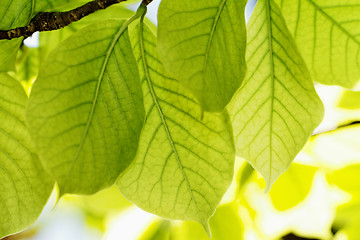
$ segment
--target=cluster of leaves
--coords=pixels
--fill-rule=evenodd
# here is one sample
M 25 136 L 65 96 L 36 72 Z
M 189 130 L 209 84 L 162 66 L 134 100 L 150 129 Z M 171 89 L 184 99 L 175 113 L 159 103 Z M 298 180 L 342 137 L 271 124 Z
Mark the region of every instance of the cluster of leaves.
M 93 194 L 115 183 L 125 197 L 143 209 L 166 218 L 197 221 L 210 233 L 208 222 L 231 182 L 234 170 L 235 153 L 244 158 L 265 178 L 268 189 L 288 167 L 322 119 L 323 106 L 314 89 L 313 80 L 321 83 L 352 87 L 360 77 L 360 39 L 359 28 L 360 14 L 358 0 L 339 1 L 301 0 L 259 0 L 247 26 L 244 18 L 245 0 L 172 1 L 162 0 L 158 15 L 158 29 L 144 19 L 146 7 L 142 4 L 135 15 L 126 20 L 110 19 L 100 12 L 62 30 L 40 34 L 40 57 L 42 62 L 38 73 L 27 70 L 25 76 L 22 71 L 27 66 L 34 67 L 31 61 L 21 67 L 13 68 L 23 39 L 0 40 L 0 113 L 2 121 L 0 128 L 0 215 L 0 237 L 16 232 L 28 226 L 38 217 L 52 190 L 55 180 L 59 186 L 60 194 Z M 52 0 L 5 0 L 0 3 L 0 30 L 24 26 L 40 11 L 63 10 L 80 5 L 88 1 Z M 22 87 L 14 78 L 31 81 L 34 76 L 38 76 L 28 99 Z M 115 9 L 111 17 L 128 17 L 130 11 Z

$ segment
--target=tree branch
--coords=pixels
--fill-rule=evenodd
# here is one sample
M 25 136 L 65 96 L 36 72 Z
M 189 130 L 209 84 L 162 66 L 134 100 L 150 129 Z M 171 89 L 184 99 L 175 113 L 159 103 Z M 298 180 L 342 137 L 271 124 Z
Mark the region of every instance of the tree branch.
M 41 12 L 36 15 L 30 22 L 27 26 L 13 29 L 9 30 L 0 30 L 0 40 L 6 39 L 9 40 L 16 38 L 23 37 L 27 37 L 31 36 L 35 32 L 40 31 L 50 31 L 60 29 L 65 27 L 74 22 L 78 21 L 84 17 L 99 10 L 105 9 L 110 6 L 127 0 L 94 0 L 84 5 L 72 10 L 65 12 Z M 151 2 L 150 0 L 144 1 L 146 5 Z

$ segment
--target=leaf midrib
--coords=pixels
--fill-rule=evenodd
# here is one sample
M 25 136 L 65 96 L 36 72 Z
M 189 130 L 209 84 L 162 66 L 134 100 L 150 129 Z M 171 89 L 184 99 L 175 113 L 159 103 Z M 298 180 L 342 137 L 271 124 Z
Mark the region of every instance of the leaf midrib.
M 29 15 L 30 19 L 33 15 L 35 10 L 35 0 L 32 0 L 31 2 L 31 6 L 30 17 Z
M 272 31 L 271 20 L 272 22 L 271 16 L 271 12 L 270 0 L 267 0 L 266 3 L 267 4 L 266 9 L 268 25 L 269 48 L 270 53 L 271 75 L 271 90 L 272 88 L 271 97 L 270 120 L 270 124 L 269 128 L 270 134 L 270 141 L 269 139 L 270 145 L 270 157 L 269 161 L 270 161 L 269 181 L 267 184 L 267 188 L 268 190 L 270 188 L 271 180 L 272 152 L 272 142 L 273 122 L 273 115 L 275 90 L 274 89 L 274 61 L 273 56 L 272 35 Z
M 89 131 L 92 120 L 94 115 L 95 109 L 99 94 L 101 85 L 106 69 L 108 63 L 111 55 L 115 47 L 115 46 L 123 32 L 127 29 L 129 20 L 128 22 L 124 23 L 117 33 L 115 35 L 112 42 L 111 43 L 106 54 L 100 73 L 98 77 L 98 82 L 95 91 L 94 98 L 92 104 L 91 110 L 89 114 L 85 129 L 83 134 L 78 148 L 76 152 L 70 168 L 67 175 L 66 180 L 67 182 L 69 179 L 69 177 L 84 145 L 87 136 Z
M 204 62 L 203 67 L 204 75 L 203 73 L 203 78 L 205 77 L 205 73 L 207 68 L 207 65 L 209 57 L 211 45 L 212 44 L 214 35 L 222 12 L 225 6 L 227 0 L 223 0 L 220 5 L 212 27 L 207 45 L 206 49 Z M 205 83 L 208 81 L 202 81 Z
M 190 192 L 191 198 L 196 208 L 197 212 L 201 219 L 202 225 L 206 228 L 206 224 L 198 206 L 196 202 L 188 179 L 185 173 L 177 151 L 175 147 L 175 144 L 169 129 L 164 115 L 161 107 L 158 100 L 151 82 L 150 76 L 145 56 L 145 52 L 143 38 L 143 19 L 141 19 L 140 23 L 139 40 L 141 52 L 141 55 L 143 63 L 144 70 L 146 77 L 147 82 L 151 95 L 156 107 L 161 119 L 162 123 L 164 127 L 169 141 L 182 174 L 187 185 L 188 191 Z

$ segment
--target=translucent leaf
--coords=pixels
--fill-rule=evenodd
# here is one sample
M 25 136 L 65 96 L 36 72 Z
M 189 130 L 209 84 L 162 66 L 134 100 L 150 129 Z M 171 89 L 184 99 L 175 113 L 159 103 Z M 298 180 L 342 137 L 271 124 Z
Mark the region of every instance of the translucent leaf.
M 64 28 L 55 31 L 47 32 L 41 32 L 39 39 L 40 57 L 42 61 L 59 43 L 63 41 L 82 28 L 86 27 L 87 25 L 95 23 L 106 19 L 121 18 L 121 19 L 130 18 L 135 12 L 125 9 L 123 5 L 119 4 L 116 4 L 104 10 L 98 11 L 82 19 L 81 21 L 75 22 Z
M 247 51 L 248 73 L 244 83 L 235 96 L 230 106 L 238 154 L 249 161 L 257 171 L 261 173 L 265 179 L 269 189 L 278 176 L 288 168 L 291 162 L 302 148 L 314 129 L 322 121 L 323 111 L 323 106 L 315 91 L 307 69 L 286 26 L 283 18 L 278 7 L 273 0 L 258 2 L 248 24 L 248 46 Z
M 247 184 L 251 178 L 253 174 L 254 170 L 254 169 L 248 162 L 244 162 L 244 163 L 239 172 L 237 178 L 237 185 L 238 183 L 237 192 L 237 193 L 239 197 L 241 192 Z
M 167 71 L 192 91 L 204 110 L 209 111 L 220 111 L 227 105 L 242 82 L 244 78 L 246 70 L 245 56 L 246 40 L 246 33 L 244 11 L 247 0 L 213 0 L 201 1 L 185 0 L 181 1 L 167 0 L 163 0 L 160 5 L 158 17 L 159 35 L 158 39 L 160 56 Z
M 35 16 L 37 12 L 44 11 L 48 11 L 52 9 L 52 8 L 59 9 L 64 5 L 68 4 L 72 1 L 73 5 L 75 1 L 67 0 L 2 0 L 0 2 L 0 30 L 5 30 L 12 29 L 18 27 L 22 27 L 29 23 L 30 19 Z M 16 58 L 17 52 L 23 39 L 22 37 L 18 39 L 8 40 L 0 40 L 0 72 L 5 72 L 10 70 L 14 70 L 14 66 Z M 87 0 L 79 0 L 75 2 L 83 3 Z
M 22 45 L 18 53 L 16 64 L 16 72 L 12 73 L 16 79 L 23 83 L 25 85 L 31 85 L 32 83 L 36 78 L 38 74 L 40 61 L 39 60 L 39 49 L 37 48 L 31 48 L 24 45 Z
M 26 25 L 30 19 L 34 9 L 30 0 L 0 0 L 0 30 L 6 30 Z M 14 66 L 17 54 L 18 49 L 22 41 L 22 37 L 18 39 L 10 40 L 0 40 L 0 72 L 4 72 L 14 70 Z
M 35 10 L 36 12 L 49 11 L 61 11 L 70 10 L 85 4 L 88 2 L 93 1 L 91 0 L 32 0 L 30 1 L 36 2 L 35 5 Z
M 0 238 L 5 236 L 22 230 L 32 224 L 40 214 L 47 200 L 51 193 L 54 183 L 44 171 L 37 157 L 34 153 L 34 149 L 30 137 L 28 130 L 25 124 L 25 107 L 27 98 L 24 90 L 18 82 L 5 74 L 0 74 L 0 117 L 1 121 L 0 130 L 0 217 Z
M 139 65 L 144 97 L 146 116 L 134 165 L 118 180 L 118 187 L 125 197 L 143 209 L 147 211 L 169 219 L 194 220 L 202 224 L 209 233 L 208 224 L 208 219 L 212 215 L 232 180 L 234 165 L 234 151 L 232 131 L 229 118 L 227 113 L 202 113 L 201 108 L 186 90 L 182 88 L 179 82 L 169 77 L 159 60 L 156 47 L 156 38 L 146 25 L 143 29 L 136 28 L 132 37 L 134 52 Z
M 77 193 L 90 194 L 113 184 L 120 173 L 127 168 L 132 161 L 136 153 L 138 140 L 144 117 L 144 109 L 142 101 L 142 94 L 136 62 L 132 52 L 127 30 L 122 20 L 108 20 L 80 30 L 49 55 L 43 64 L 30 96 L 27 112 L 27 117 L 32 136 L 36 144 L 40 157 L 46 168 L 58 181 L 62 193 Z
M 360 79 L 360 7 L 359 0 L 349 0 L 345 1 L 339 0 L 275 0 L 281 6 L 281 10 L 284 15 L 287 25 L 292 35 L 295 39 L 297 45 L 309 68 L 314 80 L 325 84 L 334 84 L 346 87 L 353 87 L 356 82 Z
M 5 72 L 10 71 L 15 69 L 15 63 L 17 54 L 17 50 L 18 50 L 22 41 L 22 39 L 15 39 L 10 41 L 8 40 L 0 40 L 0 72 Z

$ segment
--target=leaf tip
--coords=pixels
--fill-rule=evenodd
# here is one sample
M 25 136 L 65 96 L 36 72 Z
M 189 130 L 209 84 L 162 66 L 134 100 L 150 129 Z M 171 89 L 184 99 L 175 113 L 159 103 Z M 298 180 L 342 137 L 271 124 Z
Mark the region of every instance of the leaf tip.
M 268 194 L 271 189 L 272 185 L 273 185 L 274 181 L 266 181 L 266 187 L 264 191 L 266 195 L 267 194 Z
M 206 233 L 211 240 L 212 237 L 211 230 L 210 229 L 209 222 L 207 221 L 206 223 L 202 223 L 202 225 Z

